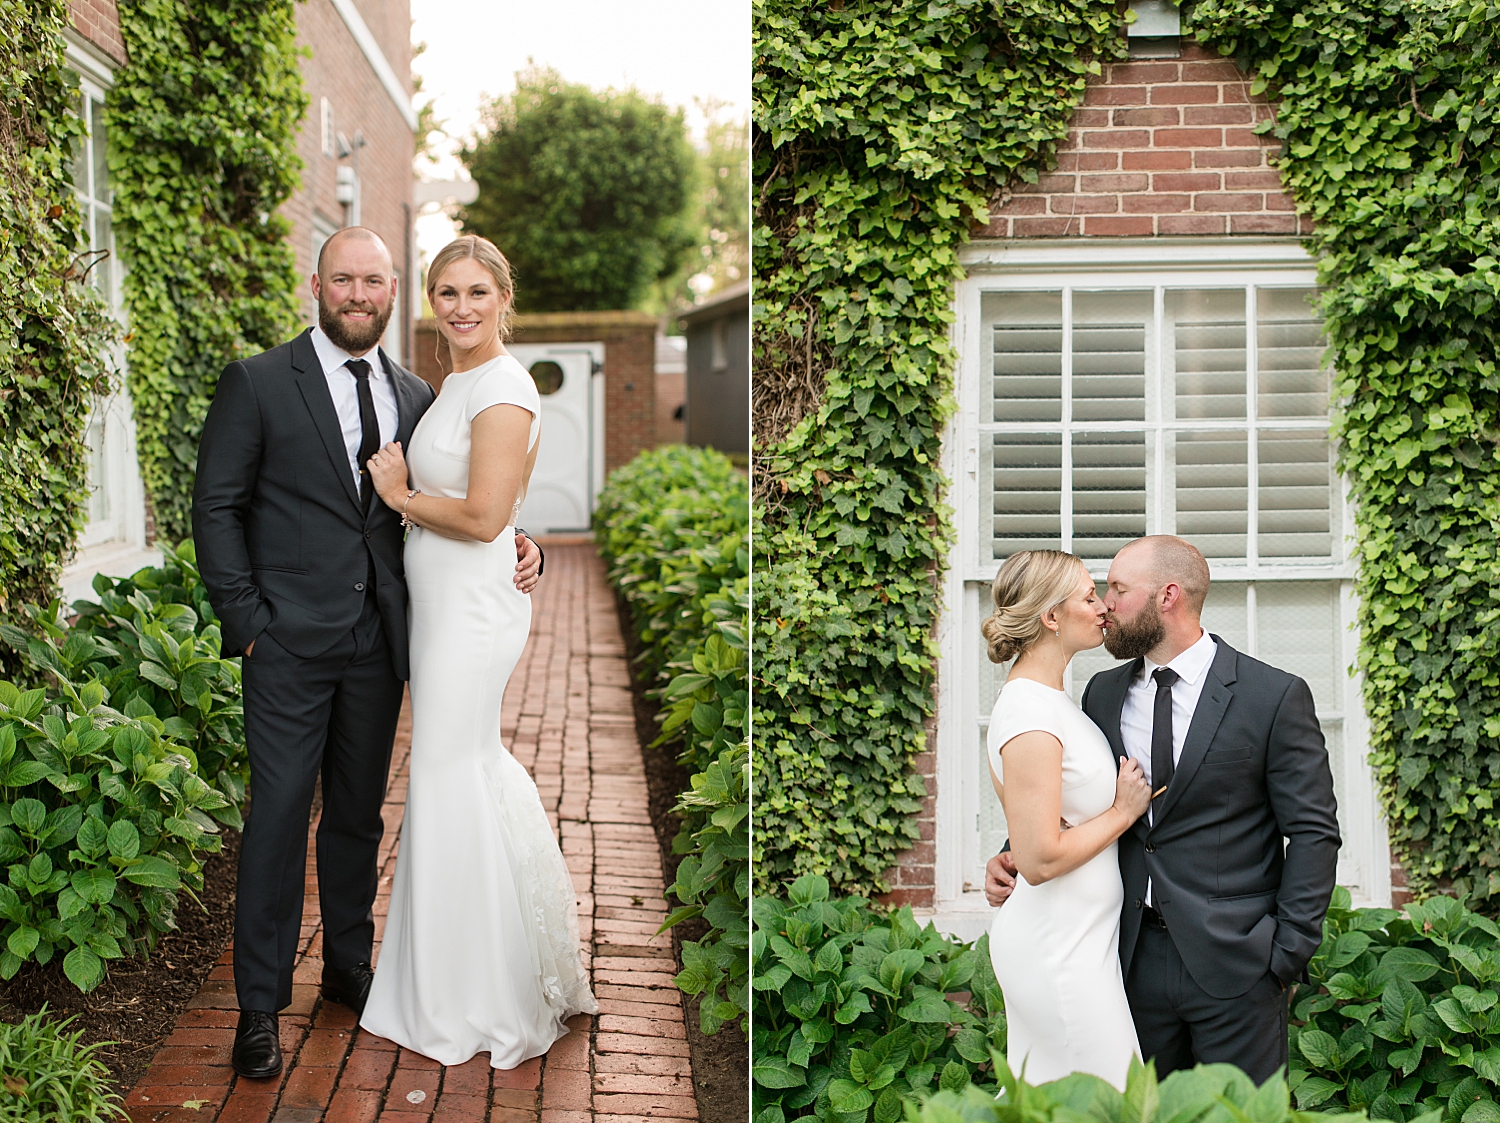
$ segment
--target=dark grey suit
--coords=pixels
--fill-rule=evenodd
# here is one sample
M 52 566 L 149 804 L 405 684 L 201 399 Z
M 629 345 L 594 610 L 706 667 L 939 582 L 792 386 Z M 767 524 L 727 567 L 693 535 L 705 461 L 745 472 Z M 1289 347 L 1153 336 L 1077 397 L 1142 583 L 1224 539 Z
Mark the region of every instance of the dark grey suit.
M 1340 841 L 1331 771 L 1311 692 L 1302 679 L 1241 654 L 1215 635 L 1217 649 L 1167 792 L 1157 800 L 1154 823 L 1143 816 L 1118 842 L 1125 896 L 1119 950 L 1144 1055 L 1157 1057 L 1158 1075 L 1199 1062 L 1230 1061 L 1262 1081 L 1286 1060 L 1286 1003 L 1283 987 L 1302 977 L 1321 940 L 1322 924 L 1334 886 Z M 1129 685 L 1143 667 L 1138 660 L 1095 675 L 1084 692 L 1082 708 L 1105 733 L 1118 760 L 1125 755 L 1119 724 Z M 1154 906 L 1166 923 L 1166 931 L 1142 928 L 1148 877 Z
M 251 806 L 240 858 L 234 950 L 236 988 L 241 1009 L 274 1012 L 289 1004 L 300 933 L 309 813 L 315 785 L 322 777 L 323 809 L 316 841 L 324 962 L 343 970 L 370 959 L 385 779 L 409 662 L 401 519 L 376 497 L 364 511 L 327 381 L 308 332 L 287 344 L 228 366 L 220 380 L 200 441 L 193 516 L 198 561 L 211 603 L 221 620 L 225 656 L 238 655 L 253 641 L 256 649 L 242 664 L 246 733 L 251 766 Z M 429 385 L 397 366 L 382 351 L 377 358 L 394 385 L 398 408 L 397 440 L 404 446 L 435 394 Z

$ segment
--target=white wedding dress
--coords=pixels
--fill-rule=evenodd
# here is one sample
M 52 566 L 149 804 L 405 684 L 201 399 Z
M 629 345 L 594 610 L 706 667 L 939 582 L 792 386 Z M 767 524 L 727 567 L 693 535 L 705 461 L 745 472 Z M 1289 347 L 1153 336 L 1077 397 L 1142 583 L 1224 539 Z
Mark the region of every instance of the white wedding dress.
M 1034 887 L 1019 876 L 1013 894 L 997 911 L 990 930 L 990 957 L 1004 997 L 1008 1031 L 1007 1063 L 1030 1084 L 1041 1084 L 1077 1072 L 1091 1072 L 1123 1090 L 1131 1057 L 1140 1051 L 1125 992 L 1117 949 L 1123 893 L 1115 842 L 1075 870 Z M 995 705 L 988 731 L 989 761 L 997 777 L 1004 780 L 1000 749 L 1020 733 L 1038 730 L 1053 734 L 1063 745 L 1061 817 L 1075 827 L 1106 811 L 1115 800 L 1117 767 L 1106 737 L 1066 694 L 1029 679 L 1012 678 L 1005 684 Z
M 387 924 L 361 1027 L 439 1062 L 454 1066 L 487 1051 L 493 1068 L 508 1069 L 544 1052 L 567 1031 L 564 1018 L 597 1010 L 582 963 L 572 880 L 532 779 L 501 742 L 501 695 L 528 639 L 531 601 L 512 584 L 517 558 L 514 531 L 508 527 L 491 543 L 453 540 L 423 529 L 412 529 L 404 553 L 408 588 L 413 733 L 409 787 Z M 482 410 L 497 404 L 517 404 L 533 414 L 528 448 L 538 441 L 540 398 L 531 376 L 514 358 L 505 355 L 472 370 L 451 374 L 411 437 L 406 453 L 413 486 L 426 494 L 462 498 L 467 490 L 471 422 Z

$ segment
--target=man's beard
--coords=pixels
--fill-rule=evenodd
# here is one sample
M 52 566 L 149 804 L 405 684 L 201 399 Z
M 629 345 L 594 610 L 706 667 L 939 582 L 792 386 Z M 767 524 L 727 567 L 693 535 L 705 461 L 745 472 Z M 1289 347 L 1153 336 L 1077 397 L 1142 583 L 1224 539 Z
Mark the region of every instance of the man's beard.
M 376 345 L 383 335 L 393 311 L 393 305 L 389 304 L 383 309 L 367 302 L 348 301 L 333 309 L 326 302 L 321 292 L 318 298 L 319 325 L 333 343 L 343 350 L 355 354 L 362 354 Z M 372 318 L 362 326 L 352 325 L 341 318 L 340 313 L 345 311 L 363 311 L 371 313 Z
M 1105 630 L 1104 645 L 1111 656 L 1121 660 L 1131 660 L 1145 656 L 1165 639 L 1165 629 L 1153 598 L 1127 623 L 1112 615 L 1108 618 L 1110 626 Z

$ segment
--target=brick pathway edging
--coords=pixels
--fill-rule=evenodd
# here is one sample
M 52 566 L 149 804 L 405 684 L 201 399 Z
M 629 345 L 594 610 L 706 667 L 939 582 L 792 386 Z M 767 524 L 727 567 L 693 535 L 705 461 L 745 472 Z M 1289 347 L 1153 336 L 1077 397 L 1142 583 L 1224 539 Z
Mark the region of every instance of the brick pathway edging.
M 670 934 L 654 935 L 666 913 L 659 848 L 648 814 L 645 773 L 635 729 L 628 667 L 612 595 L 593 547 L 575 539 L 545 540 L 549 571 L 535 594 L 531 640 L 506 692 L 501 721 L 506 744 L 533 776 L 562 846 L 578 894 L 580 929 L 601 1014 L 570 1019 L 571 1031 L 546 1054 L 510 1071 L 490 1070 L 487 1053 L 449 1068 L 359 1030 L 351 1010 L 320 999 L 321 941 L 310 830 L 306 901 L 292 1005 L 280 1015 L 285 1067 L 278 1080 L 252 1081 L 236 1078 L 229 1063 L 237 1012 L 228 950 L 125 1101 L 133 1123 L 641 1123 L 697 1120 L 681 994 L 676 990 Z M 409 765 L 410 716 L 404 708 L 387 793 L 380 893 L 376 906 L 377 956 L 397 850 Z

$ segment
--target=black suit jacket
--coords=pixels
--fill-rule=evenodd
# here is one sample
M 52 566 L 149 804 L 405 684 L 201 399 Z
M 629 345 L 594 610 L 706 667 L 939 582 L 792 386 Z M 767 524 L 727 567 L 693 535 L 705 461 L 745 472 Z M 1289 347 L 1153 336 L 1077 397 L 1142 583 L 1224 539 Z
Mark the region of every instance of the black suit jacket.
M 354 626 L 365 599 L 364 585 L 373 566 L 377 601 L 397 676 L 405 680 L 409 671 L 401 518 L 376 497 L 367 514 L 362 510 L 338 416 L 309 331 L 270 351 L 229 364 L 221 378 L 200 439 L 193 509 L 193 527 L 199 567 L 213 607 L 221 620 L 224 656 L 237 656 L 264 631 L 295 655 L 309 659 L 327 650 Z M 378 359 L 394 384 L 398 408 L 397 441 L 408 448 L 412 429 L 436 396 L 429 384 L 394 363 L 380 350 Z
M 1237 652 L 1215 635 L 1217 648 L 1169 788 L 1157 802 L 1154 825 L 1144 815 L 1119 841 L 1119 858 L 1125 893 L 1119 949 L 1127 977 L 1140 929 L 1148 876 L 1152 886 L 1152 905 L 1163 915 L 1186 969 L 1208 994 L 1225 1000 L 1245 993 L 1270 970 L 1286 985 L 1301 977 L 1322 939 L 1322 923 L 1334 889 L 1340 840 L 1331 770 L 1310 690 L 1304 680 Z M 1118 760 L 1125 755 L 1119 724 L 1129 684 L 1141 672 L 1142 659 L 1094 675 L 1084 692 L 1082 708 L 1105 733 Z

